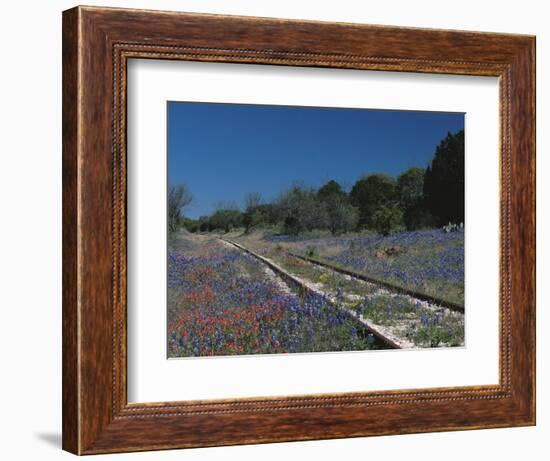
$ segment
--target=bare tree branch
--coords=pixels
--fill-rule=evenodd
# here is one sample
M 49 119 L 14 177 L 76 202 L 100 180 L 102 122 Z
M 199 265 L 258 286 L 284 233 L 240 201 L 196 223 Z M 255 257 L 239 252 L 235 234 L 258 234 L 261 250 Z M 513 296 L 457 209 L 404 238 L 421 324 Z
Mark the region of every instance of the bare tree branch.
M 174 232 L 177 228 L 181 217 L 182 209 L 192 203 L 193 197 L 189 189 L 185 184 L 174 186 L 170 186 L 168 194 L 168 227 L 170 233 Z

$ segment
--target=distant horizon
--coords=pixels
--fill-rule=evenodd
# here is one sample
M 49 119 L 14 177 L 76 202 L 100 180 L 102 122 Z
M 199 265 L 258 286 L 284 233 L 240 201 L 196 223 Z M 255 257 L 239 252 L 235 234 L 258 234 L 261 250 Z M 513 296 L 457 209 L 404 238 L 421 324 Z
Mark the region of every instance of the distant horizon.
M 449 132 L 454 133 L 464 129 L 464 113 L 315 107 L 183 102 L 169 101 L 168 106 L 168 185 L 186 184 L 193 195 L 193 202 L 182 211 L 185 216 L 192 219 L 213 213 L 220 202 L 233 203 L 242 209 L 245 196 L 250 192 L 260 193 L 264 202 L 270 202 L 286 189 L 297 183 L 309 187 L 318 188 L 330 180 L 336 180 L 347 192 L 359 178 L 372 173 L 383 173 L 394 177 L 413 167 L 426 168 L 434 156 L 437 145 Z

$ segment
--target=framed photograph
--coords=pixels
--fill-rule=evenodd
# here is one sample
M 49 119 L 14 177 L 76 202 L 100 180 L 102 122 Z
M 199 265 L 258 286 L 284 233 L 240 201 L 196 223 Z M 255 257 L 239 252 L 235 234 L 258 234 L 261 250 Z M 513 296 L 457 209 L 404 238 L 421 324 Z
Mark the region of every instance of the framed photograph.
M 535 37 L 529 36 L 88 7 L 76 7 L 63 13 L 63 449 L 76 454 L 85 454 L 535 425 Z

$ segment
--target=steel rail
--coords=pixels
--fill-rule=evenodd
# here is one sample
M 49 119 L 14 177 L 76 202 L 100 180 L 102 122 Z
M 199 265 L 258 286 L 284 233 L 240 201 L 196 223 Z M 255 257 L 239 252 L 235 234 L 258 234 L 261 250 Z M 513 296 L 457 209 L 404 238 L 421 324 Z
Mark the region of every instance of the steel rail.
M 447 308 L 454 311 L 464 314 L 464 306 L 422 293 L 395 285 L 357 272 L 339 267 L 329 263 L 305 256 L 285 251 L 286 254 L 318 266 L 324 267 L 339 273 L 350 276 L 357 279 L 377 285 L 397 293 L 407 295 L 420 300 L 426 301 L 432 304 Z
M 358 317 L 354 311 L 338 305 L 333 301 L 324 293 L 316 290 L 306 285 L 303 281 L 291 274 L 281 267 L 269 259 L 238 243 L 221 237 L 220 240 L 248 254 L 266 265 L 271 269 L 288 284 L 307 294 L 319 296 L 323 296 L 330 305 L 346 314 L 346 316 L 356 322 L 363 329 L 368 333 L 371 333 L 377 339 L 388 347 L 394 349 L 399 349 L 403 348 L 403 344 L 399 342 L 398 338 L 391 338 L 386 334 L 382 332 L 368 321 L 362 317 Z

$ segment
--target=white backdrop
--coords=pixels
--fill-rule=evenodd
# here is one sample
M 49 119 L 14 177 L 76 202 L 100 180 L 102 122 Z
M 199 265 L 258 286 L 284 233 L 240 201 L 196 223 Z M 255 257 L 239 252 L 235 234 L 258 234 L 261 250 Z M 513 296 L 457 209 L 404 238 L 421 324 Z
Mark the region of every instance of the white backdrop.
M 447 387 L 455 385 L 488 385 L 498 383 L 499 159 L 499 95 L 498 78 L 366 71 L 167 61 L 131 60 L 128 66 L 128 339 L 128 399 L 137 402 L 367 391 L 410 388 Z M 310 354 L 286 354 L 166 360 L 166 182 L 167 100 L 212 102 L 442 111 L 465 113 L 466 213 L 465 254 L 466 348 Z
M 0 91 L 1 156 L 0 189 L 2 216 L 0 247 L 0 304 L 2 311 L 0 338 L 3 365 L 0 389 L 4 400 L 0 418 L 2 434 L 1 456 L 6 459 L 69 459 L 71 455 L 60 452 L 61 399 L 61 11 L 76 4 L 64 0 L 45 2 L 10 2 L 3 5 L 0 28 L 3 57 Z M 537 427 L 310 442 L 119 455 L 115 459 L 161 460 L 165 459 L 228 460 L 249 460 L 371 458 L 450 461 L 488 457 L 501 460 L 546 459 L 550 434 L 550 402 L 546 389 L 550 388 L 550 377 L 547 364 L 550 342 L 545 336 L 549 327 L 547 314 L 548 289 L 544 285 L 550 256 L 542 236 L 550 231 L 550 220 L 541 210 L 548 207 L 550 180 L 543 184 L 542 176 L 550 174 L 543 152 L 548 151 L 550 136 L 541 128 L 549 126 L 549 93 L 544 84 L 550 77 L 550 32 L 547 27 L 548 17 L 543 2 L 532 0 L 517 2 L 464 0 L 458 3 L 444 4 L 439 1 L 415 1 L 358 2 L 354 0 L 326 1 L 258 0 L 168 0 L 100 1 L 88 0 L 88 4 L 164 9 L 413 26 L 537 34 L 538 80 L 538 219 L 538 423 Z

